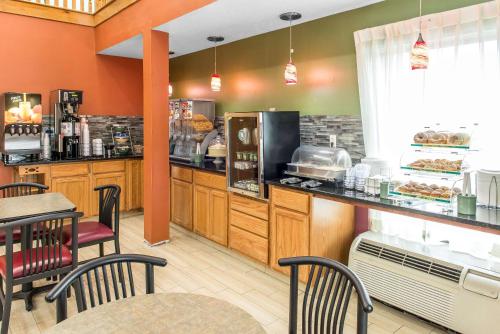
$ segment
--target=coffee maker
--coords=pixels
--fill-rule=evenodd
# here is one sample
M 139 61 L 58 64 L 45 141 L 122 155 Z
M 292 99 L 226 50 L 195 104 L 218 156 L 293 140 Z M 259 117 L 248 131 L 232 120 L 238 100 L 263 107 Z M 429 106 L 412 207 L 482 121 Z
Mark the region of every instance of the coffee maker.
M 49 121 L 49 126 L 52 131 L 51 136 L 51 145 L 54 159 L 61 159 L 65 160 L 78 159 L 80 156 L 80 120 L 78 114 L 80 106 L 83 102 L 83 92 L 78 90 L 71 90 L 59 89 L 51 92 L 50 97 L 50 105 L 51 109 Z
M 4 162 L 8 162 L 12 160 L 16 160 L 29 158 L 36 159 L 36 156 L 41 153 L 42 112 L 41 98 L 41 94 L 23 93 L 8 92 L 1 95 L 0 100 L 0 149 Z

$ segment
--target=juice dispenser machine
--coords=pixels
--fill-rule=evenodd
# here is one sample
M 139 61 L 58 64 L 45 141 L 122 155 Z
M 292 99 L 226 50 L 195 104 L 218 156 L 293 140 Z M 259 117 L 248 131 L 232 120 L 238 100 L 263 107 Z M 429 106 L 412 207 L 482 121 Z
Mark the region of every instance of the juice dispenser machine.
M 42 111 L 41 98 L 41 94 L 8 92 L 1 95 L 0 100 L 0 149 L 4 162 L 8 162 L 15 159 L 14 156 L 21 156 L 21 158 L 17 157 L 18 160 L 41 154 Z

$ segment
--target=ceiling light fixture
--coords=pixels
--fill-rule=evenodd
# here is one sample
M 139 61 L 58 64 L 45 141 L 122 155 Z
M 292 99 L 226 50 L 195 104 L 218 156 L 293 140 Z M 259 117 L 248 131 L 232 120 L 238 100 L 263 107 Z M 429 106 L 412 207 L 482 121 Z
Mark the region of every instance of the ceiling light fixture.
M 297 84 L 298 80 L 297 73 L 297 69 L 293 62 L 292 57 L 293 52 L 294 54 L 294 50 L 292 47 L 292 22 L 301 18 L 303 16 L 297 12 L 288 12 L 280 15 L 280 20 L 284 20 L 289 22 L 289 61 L 286 66 L 284 74 L 285 80 L 285 85 L 293 85 Z
M 217 43 L 223 41 L 225 37 L 217 36 L 208 36 L 207 40 L 214 43 L 214 72 L 211 77 L 211 90 L 215 92 L 219 92 L 221 89 L 221 78 L 219 74 L 217 74 Z
M 416 42 L 413 46 L 411 52 L 411 57 L 410 59 L 412 70 L 421 69 L 427 69 L 429 61 L 429 49 L 427 45 L 422 36 L 422 0 L 418 3 L 420 4 L 419 19 L 419 33 L 418 38 Z

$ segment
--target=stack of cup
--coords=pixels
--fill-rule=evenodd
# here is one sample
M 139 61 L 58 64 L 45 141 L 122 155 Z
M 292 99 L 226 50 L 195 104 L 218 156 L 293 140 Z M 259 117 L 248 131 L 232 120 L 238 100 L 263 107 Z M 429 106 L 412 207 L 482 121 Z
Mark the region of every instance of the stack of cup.
M 103 156 L 103 143 L 101 138 L 97 138 L 92 140 L 92 145 L 93 155 L 96 156 Z

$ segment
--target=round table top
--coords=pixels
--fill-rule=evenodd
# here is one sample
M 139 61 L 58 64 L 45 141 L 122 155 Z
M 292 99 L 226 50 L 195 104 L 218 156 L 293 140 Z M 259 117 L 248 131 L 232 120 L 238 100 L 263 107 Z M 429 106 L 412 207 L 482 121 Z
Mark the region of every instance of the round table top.
M 47 333 L 53 334 L 60 333 L 135 333 L 145 334 L 153 333 L 265 333 L 261 325 L 248 313 L 236 306 L 225 301 L 201 295 L 182 293 L 170 293 L 168 294 L 152 294 L 133 297 L 102 305 L 75 315 L 51 328 Z

